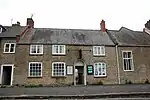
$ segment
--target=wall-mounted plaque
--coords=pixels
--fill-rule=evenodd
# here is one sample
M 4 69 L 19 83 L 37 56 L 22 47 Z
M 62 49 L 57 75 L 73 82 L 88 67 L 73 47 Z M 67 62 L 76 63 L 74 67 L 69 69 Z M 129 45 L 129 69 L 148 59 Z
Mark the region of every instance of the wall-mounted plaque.
M 93 71 L 94 73 L 93 69 L 93 65 L 87 65 L 87 74 L 89 75 L 93 75 Z
M 73 73 L 73 66 L 68 65 L 67 68 L 67 75 L 72 75 Z

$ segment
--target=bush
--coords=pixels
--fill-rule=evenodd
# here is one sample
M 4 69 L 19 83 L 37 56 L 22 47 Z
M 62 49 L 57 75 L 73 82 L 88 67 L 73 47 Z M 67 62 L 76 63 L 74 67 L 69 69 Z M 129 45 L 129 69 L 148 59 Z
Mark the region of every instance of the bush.
M 41 84 L 37 85 L 40 87 L 43 87 L 43 85 Z
M 132 82 L 130 81 L 128 81 L 128 84 L 132 84 Z
M 103 85 L 103 82 L 101 81 L 98 82 L 99 85 Z
M 128 80 L 125 80 L 125 84 L 132 84 L 132 81 Z
M 42 84 L 34 85 L 36 84 L 31 84 L 29 85 L 25 85 L 25 88 L 30 88 L 39 87 L 43 87 L 43 85 Z
M 146 79 L 144 83 L 147 84 L 149 84 L 150 83 L 148 79 Z
M 8 86 L 2 85 L 1 84 L 1 88 L 6 88 Z

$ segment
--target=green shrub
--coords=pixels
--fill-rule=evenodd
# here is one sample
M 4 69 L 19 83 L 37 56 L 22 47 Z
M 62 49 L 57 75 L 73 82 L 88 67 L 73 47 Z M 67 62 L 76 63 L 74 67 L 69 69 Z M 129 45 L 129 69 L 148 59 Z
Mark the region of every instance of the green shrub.
M 149 84 L 150 83 L 148 79 L 146 79 L 144 83 L 147 84 Z
M 5 85 L 1 85 L 1 88 L 6 88 L 8 86 Z
M 132 84 L 132 81 L 128 80 L 125 80 L 125 84 Z
M 25 85 L 25 88 L 30 88 L 39 87 L 43 87 L 43 85 L 41 84 L 36 85 L 34 84 L 28 84 L 30 85 Z
M 128 84 L 132 84 L 132 82 L 130 81 L 128 81 Z
M 43 87 L 43 85 L 41 84 L 37 85 L 40 87 Z
M 99 85 L 103 85 L 103 82 L 101 81 L 98 82 Z

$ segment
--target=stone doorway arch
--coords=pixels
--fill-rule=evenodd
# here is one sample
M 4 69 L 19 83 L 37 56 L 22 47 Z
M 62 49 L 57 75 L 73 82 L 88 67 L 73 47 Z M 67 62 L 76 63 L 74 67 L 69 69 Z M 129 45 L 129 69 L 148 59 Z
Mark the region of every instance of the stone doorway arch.
M 78 60 L 74 62 L 74 83 L 75 87 L 77 84 L 81 84 L 86 85 L 86 64 L 85 64 L 84 60 Z

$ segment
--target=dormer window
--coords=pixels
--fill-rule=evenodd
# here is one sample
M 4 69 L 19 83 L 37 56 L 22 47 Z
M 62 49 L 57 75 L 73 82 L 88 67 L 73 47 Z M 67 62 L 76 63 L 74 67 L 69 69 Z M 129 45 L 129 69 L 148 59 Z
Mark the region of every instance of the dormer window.
M 2 33 L 2 27 L 0 27 L 0 33 Z

